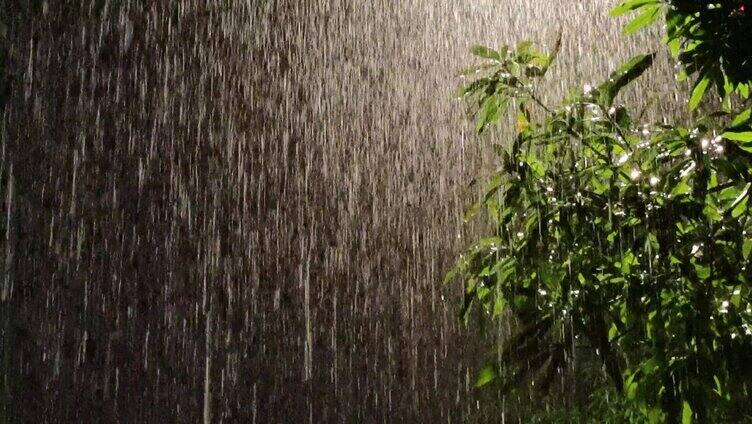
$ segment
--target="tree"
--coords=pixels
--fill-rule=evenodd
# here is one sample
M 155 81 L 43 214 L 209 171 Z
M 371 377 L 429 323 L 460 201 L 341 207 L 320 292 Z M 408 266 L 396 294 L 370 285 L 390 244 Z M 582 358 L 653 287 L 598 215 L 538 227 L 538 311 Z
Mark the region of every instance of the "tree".
M 460 94 L 477 107 L 477 132 L 482 133 L 505 117 L 508 109 L 516 111 L 516 136 L 509 146 L 494 145 L 499 167 L 486 184 L 485 195 L 468 211 L 468 218 L 482 210 L 491 222 L 495 232 L 473 244 L 447 276 L 448 281 L 461 274 L 465 289 L 464 317 L 475 311 L 481 316 L 497 319 L 505 313 L 518 323 L 518 331 L 505 345 L 499 358 L 481 371 L 477 386 L 496 382 L 509 391 L 525 380 L 544 390 L 577 349 L 588 349 L 599 361 L 590 364 L 652 422 L 684 422 L 751 418 L 750 385 L 752 374 L 746 365 L 752 358 L 752 238 L 752 213 L 747 205 L 752 181 L 752 124 L 749 105 L 750 47 L 740 49 L 744 57 L 732 59 L 734 49 L 752 29 L 746 2 L 728 1 L 700 7 L 689 1 L 629 0 L 614 8 L 615 15 L 636 11 L 638 15 L 624 29 L 630 34 L 665 16 L 668 30 L 665 41 L 696 82 L 688 104 L 694 111 L 711 85 L 716 87 L 722 99 L 721 110 L 695 119 L 693 127 L 636 123 L 626 107 L 614 103 L 618 93 L 652 65 L 653 54 L 635 57 L 596 87 L 586 86 L 554 108 L 543 104 L 536 95 L 536 86 L 554 61 L 558 48 L 548 55 L 538 51 L 528 42 L 499 48 L 475 47 L 472 53 L 485 61 L 468 72 L 477 76 Z

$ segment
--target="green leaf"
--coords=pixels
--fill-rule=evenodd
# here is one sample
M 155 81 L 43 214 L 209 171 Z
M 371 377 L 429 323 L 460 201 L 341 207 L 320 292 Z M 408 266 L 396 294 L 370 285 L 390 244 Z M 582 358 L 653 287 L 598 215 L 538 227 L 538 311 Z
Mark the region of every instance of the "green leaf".
M 612 324 L 609 330 L 608 335 L 608 339 L 609 341 L 613 341 L 618 335 L 618 327 L 617 329 L 616 325 Z
M 461 76 L 468 76 L 476 74 L 482 71 L 499 65 L 497 65 L 486 63 L 485 64 L 473 66 L 462 70 L 460 73 Z
M 560 30 L 557 36 L 557 38 L 552 51 L 546 59 L 546 62 L 543 69 L 543 76 L 548 71 L 556 59 L 560 51 L 561 47 L 562 35 L 562 31 Z
M 742 83 L 738 85 L 737 90 L 743 99 L 747 99 L 749 97 L 750 91 L 750 84 L 746 83 Z
M 493 236 L 491 237 L 487 237 L 482 239 L 478 242 L 478 246 L 482 248 L 488 248 L 495 247 L 503 243 L 503 240 L 499 237 Z
M 523 159 L 533 171 L 536 176 L 540 178 L 544 177 L 547 169 L 546 165 L 541 161 L 533 154 L 530 154 L 523 157 Z
M 460 273 L 464 272 L 466 265 L 465 261 L 460 260 L 448 271 L 444 278 L 443 284 L 447 284 L 451 282 Z
M 752 142 L 752 132 L 724 132 L 721 136 L 728 140 L 744 142 Z
M 707 75 L 703 75 L 697 82 L 694 87 L 689 101 L 689 109 L 692 110 L 696 109 L 699 105 L 710 83 L 710 79 Z
M 499 190 L 503 183 L 502 175 L 496 175 L 489 180 L 486 186 L 485 191 L 483 198 L 483 202 L 487 202 L 494 197 Z
M 636 259 L 631 251 L 627 251 L 622 257 L 620 265 L 619 265 L 623 274 L 631 274 L 631 265 L 636 265 L 637 263 Z
M 660 2 L 657 0 L 627 0 L 629 1 L 624 1 L 610 11 L 610 15 L 615 17 L 620 16 L 627 13 L 650 4 L 656 4 Z
M 680 53 L 681 45 L 681 40 L 677 37 L 666 41 L 666 45 L 668 46 L 672 56 L 676 57 Z M 683 81 L 686 77 L 686 73 L 681 70 L 677 76 L 677 81 Z
M 525 109 L 524 105 L 520 105 L 519 109 L 517 113 L 517 129 L 518 133 L 525 133 L 530 126 L 530 117 L 529 112 Z
M 501 59 L 500 54 L 496 51 L 488 47 L 480 45 L 476 45 L 471 48 L 471 53 L 476 56 L 483 58 L 490 59 L 498 61 Z
M 735 294 L 731 296 L 731 304 L 732 304 L 737 308 L 739 308 L 741 304 L 741 295 L 739 294 Z
M 734 201 L 730 208 L 732 217 L 737 218 L 743 214 L 746 209 L 748 198 L 749 189 L 752 184 L 748 183 L 745 188 Z
M 712 221 L 721 221 L 723 218 L 716 207 L 712 205 L 709 204 L 704 206 L 703 212 L 707 218 L 711 220 Z
M 692 189 L 685 181 L 680 181 L 674 188 L 671 192 L 670 194 L 673 196 L 683 195 L 691 193 Z
M 665 421 L 665 414 L 659 408 L 655 407 L 649 409 L 647 414 L 648 416 L 648 420 L 650 424 L 655 424 L 664 423 Z
M 734 91 L 734 85 L 726 74 L 724 72 L 723 79 L 723 93 L 724 101 L 729 101 L 729 95 L 733 93 Z
M 530 54 L 534 53 L 533 46 L 533 42 L 529 40 L 522 40 L 517 44 L 515 49 L 518 54 Z
M 507 102 L 506 98 L 499 95 L 490 95 L 483 102 L 476 126 L 477 133 L 482 133 L 488 125 L 496 122 L 504 111 L 506 110 Z
M 696 274 L 701 280 L 704 280 L 710 277 L 711 273 L 711 270 L 709 266 L 704 265 L 695 263 L 694 266 Z
M 470 83 L 465 86 L 461 87 L 457 92 L 456 97 L 460 98 L 472 95 L 479 92 L 485 91 L 488 87 L 491 82 L 490 78 L 481 78 Z
M 752 114 L 752 108 L 749 108 L 743 111 L 735 117 L 731 124 L 731 127 L 734 128 L 748 123 Z
M 692 424 L 693 422 L 693 412 L 688 402 L 684 400 L 683 404 L 682 413 L 682 424 Z
M 717 198 L 723 203 L 732 202 L 737 199 L 744 189 L 737 186 L 732 186 L 724 189 L 720 191 Z
M 636 399 L 639 387 L 639 383 L 640 382 L 636 381 L 637 373 L 630 373 L 625 382 L 625 390 L 628 399 L 632 400 Z
M 655 53 L 650 54 L 639 55 L 632 58 L 617 70 L 611 74 L 609 81 L 601 85 L 598 90 L 601 94 L 601 100 L 606 106 L 611 106 L 615 98 L 622 88 L 641 76 L 653 63 L 655 57 Z
M 746 259 L 750 258 L 749 257 L 751 251 L 752 253 L 752 239 L 746 239 L 747 240 L 744 240 L 742 249 L 743 257 Z
M 502 313 L 505 308 L 506 304 L 506 300 L 505 298 L 501 296 L 497 296 L 495 300 L 493 312 L 493 317 L 497 317 L 498 316 Z
M 723 396 L 723 392 L 724 392 L 722 383 L 721 382 L 717 375 L 714 375 L 713 378 L 714 378 L 715 386 L 714 390 L 717 395 L 722 396 Z
M 655 373 L 659 368 L 660 367 L 659 362 L 656 357 L 651 357 L 651 358 L 641 364 L 641 369 L 645 375 L 650 375 Z
M 654 23 L 661 15 L 661 8 L 660 4 L 653 4 L 649 5 L 646 5 L 641 13 L 633 20 L 625 26 L 624 31 L 625 34 L 630 35 Z
M 481 387 L 491 382 L 497 377 L 497 373 L 495 367 L 492 365 L 486 365 L 480 372 L 476 380 L 475 387 Z
M 470 221 L 477 213 L 480 209 L 481 207 L 481 203 L 479 202 L 475 202 L 465 213 L 464 218 L 464 222 L 466 223 Z

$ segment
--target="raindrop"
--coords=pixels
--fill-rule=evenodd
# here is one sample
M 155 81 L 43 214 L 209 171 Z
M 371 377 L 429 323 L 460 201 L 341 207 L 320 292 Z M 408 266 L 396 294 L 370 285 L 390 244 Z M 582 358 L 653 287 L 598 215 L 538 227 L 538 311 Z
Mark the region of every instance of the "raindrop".
M 642 175 L 640 170 L 636 168 L 633 168 L 630 173 L 630 178 L 633 180 L 638 180 L 641 176 Z

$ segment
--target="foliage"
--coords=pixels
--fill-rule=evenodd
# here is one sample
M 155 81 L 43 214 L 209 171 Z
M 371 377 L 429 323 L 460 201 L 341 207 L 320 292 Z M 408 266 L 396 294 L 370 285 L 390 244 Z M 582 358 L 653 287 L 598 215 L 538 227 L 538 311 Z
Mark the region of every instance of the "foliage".
M 529 41 L 512 48 L 474 47 L 473 53 L 486 61 L 468 72 L 477 77 L 459 93 L 477 108 L 477 131 L 482 133 L 505 116 L 506 109 L 515 109 L 516 135 L 509 148 L 494 145 L 499 167 L 491 176 L 480 200 L 468 212 L 467 219 L 483 210 L 496 231 L 472 246 L 447 275 L 447 282 L 461 274 L 465 289 L 463 314 L 467 320 L 472 312 L 494 319 L 506 313 L 518 322 L 518 332 L 505 343 L 498 358 L 480 372 L 477 387 L 497 383 L 503 390 L 513 390 L 526 381 L 543 392 L 580 347 L 592 351 L 614 388 L 635 405 L 650 422 L 684 422 L 752 418 L 750 403 L 752 346 L 752 269 L 748 266 L 752 252 L 752 213 L 748 207 L 752 175 L 752 131 L 749 108 L 731 116 L 719 114 L 699 119 L 694 127 L 637 124 L 623 105 L 614 104 L 619 92 L 652 65 L 653 54 L 635 57 L 597 87 L 586 86 L 554 109 L 540 102 L 534 91 L 557 55 L 538 52 Z M 657 2 L 632 2 L 636 8 Z
M 735 92 L 745 99 L 749 98 L 750 84 L 752 77 L 752 44 L 749 39 L 752 32 L 752 1 L 744 0 L 700 1 L 694 0 L 626 0 L 613 10 L 612 14 L 617 16 L 634 11 L 638 14 L 625 28 L 625 33 L 632 33 L 651 24 L 665 14 L 666 30 L 666 41 L 671 51 L 685 68 L 683 75 L 698 74 L 689 103 L 690 109 L 696 109 L 711 84 L 715 86 L 719 94 L 725 101 L 726 109 L 730 108 L 730 96 Z

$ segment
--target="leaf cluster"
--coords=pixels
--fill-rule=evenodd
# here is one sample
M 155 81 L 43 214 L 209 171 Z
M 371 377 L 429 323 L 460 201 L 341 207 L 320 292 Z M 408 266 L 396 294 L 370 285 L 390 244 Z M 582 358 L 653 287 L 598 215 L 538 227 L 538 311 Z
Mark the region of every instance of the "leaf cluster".
M 543 104 L 535 95 L 536 84 L 546 73 L 557 54 L 541 54 L 527 41 L 514 48 L 475 47 L 472 52 L 485 61 L 472 71 L 477 77 L 459 92 L 477 111 L 476 127 L 480 134 L 514 110 L 516 134 L 508 147 L 494 146 L 499 166 L 487 182 L 483 195 L 469 210 L 466 219 L 482 211 L 494 228 L 493 234 L 478 241 L 463 254 L 445 280 L 460 276 L 466 289 L 462 313 L 466 319 L 473 310 L 490 319 L 509 313 L 519 324 L 519 331 L 505 344 L 499 362 L 493 362 L 479 374 L 478 387 L 497 381 L 509 391 L 526 382 L 544 390 L 577 348 L 591 349 L 608 379 L 653 422 L 706 421 L 712 417 L 750 418 L 750 373 L 745 365 L 752 359 L 752 239 L 752 214 L 748 201 L 752 184 L 752 131 L 749 108 L 733 115 L 730 126 L 713 117 L 700 119 L 694 127 L 639 124 L 624 106 L 614 103 L 621 89 L 640 76 L 653 62 L 654 54 L 634 57 L 599 86 L 585 86 L 556 109 Z
M 689 75 L 697 76 L 689 103 L 690 109 L 696 109 L 709 87 L 714 86 L 728 110 L 731 106 L 731 95 L 736 94 L 745 100 L 749 98 L 752 81 L 752 43 L 749 38 L 752 33 L 752 1 L 744 0 L 699 1 L 695 0 L 625 0 L 611 12 L 615 16 L 636 12 L 635 16 L 625 28 L 625 33 L 630 34 L 648 26 L 665 16 L 666 32 L 665 42 L 684 68 L 680 75 L 683 80 Z

